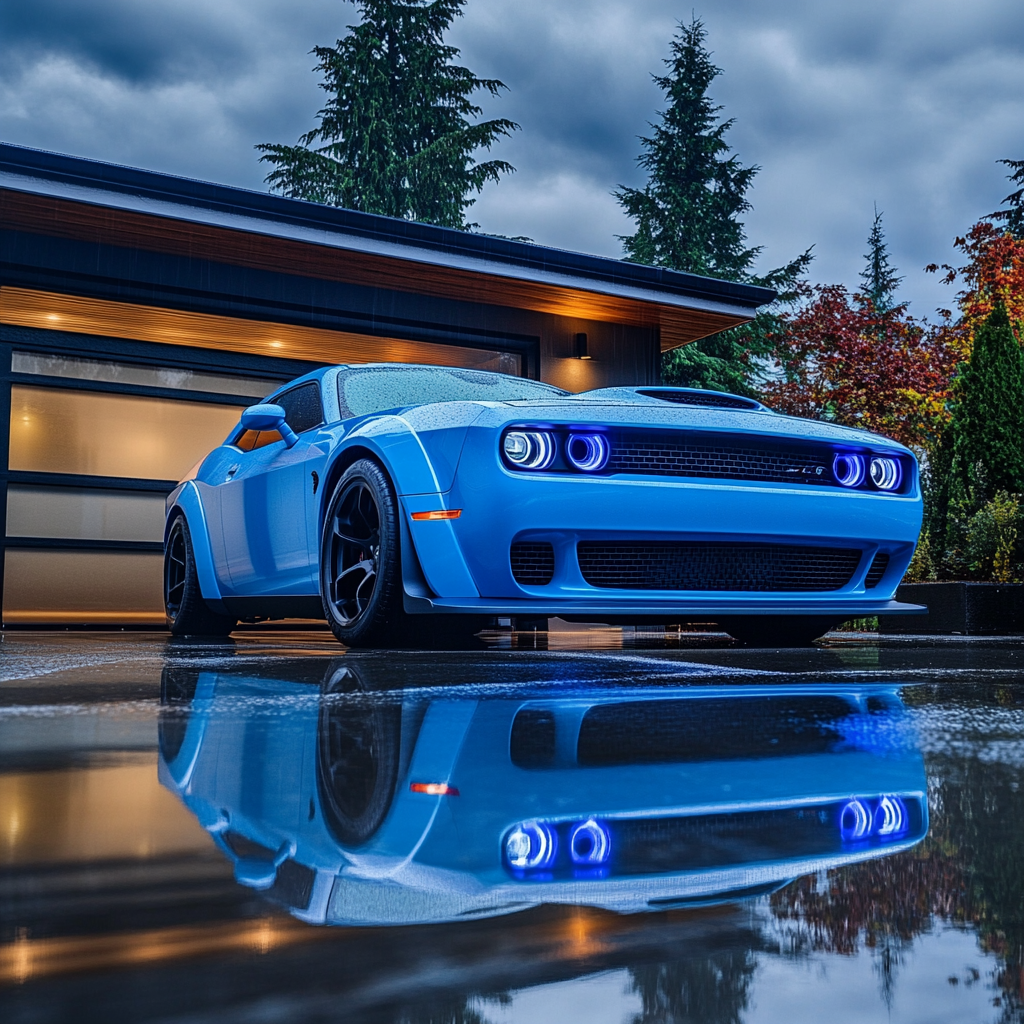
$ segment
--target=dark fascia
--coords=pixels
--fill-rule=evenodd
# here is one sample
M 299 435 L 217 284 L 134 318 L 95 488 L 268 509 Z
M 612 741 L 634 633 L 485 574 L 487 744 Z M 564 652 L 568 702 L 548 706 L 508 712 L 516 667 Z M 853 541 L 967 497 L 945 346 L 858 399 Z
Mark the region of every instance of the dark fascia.
M 679 297 L 717 301 L 754 310 L 773 301 L 777 293 L 770 289 L 485 235 L 335 207 L 104 162 L 0 143 L 0 172 L 145 199 L 240 216 L 408 246 L 430 252 L 485 260 L 498 266 L 507 265 L 570 275 L 585 281 L 636 287 Z

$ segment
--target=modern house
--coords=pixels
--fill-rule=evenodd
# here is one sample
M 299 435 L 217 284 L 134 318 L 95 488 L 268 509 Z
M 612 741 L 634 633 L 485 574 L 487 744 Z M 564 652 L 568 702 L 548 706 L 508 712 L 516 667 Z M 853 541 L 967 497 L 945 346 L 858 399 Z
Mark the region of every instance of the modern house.
M 417 362 L 481 368 L 539 378 L 575 392 L 612 384 L 656 384 L 660 353 L 746 321 L 774 295 L 766 289 L 361 213 L 87 160 L 0 144 L 0 589 L 4 624 L 160 624 L 163 498 L 178 479 L 233 428 L 240 411 L 283 381 L 324 363 Z

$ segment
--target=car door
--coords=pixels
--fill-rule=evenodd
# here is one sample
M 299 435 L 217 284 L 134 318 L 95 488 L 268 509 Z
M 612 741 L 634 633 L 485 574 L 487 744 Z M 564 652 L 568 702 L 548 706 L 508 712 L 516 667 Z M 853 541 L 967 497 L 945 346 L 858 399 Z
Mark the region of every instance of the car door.
M 236 441 L 238 460 L 227 469 L 224 482 L 219 486 L 219 501 L 226 567 L 232 594 L 240 596 L 280 595 L 285 596 L 316 594 L 308 543 L 306 505 L 312 485 L 306 462 L 313 453 L 310 448 L 323 419 L 319 382 L 306 382 L 270 400 L 284 409 L 287 423 L 298 436 L 298 442 L 289 449 L 276 431 L 247 431 Z

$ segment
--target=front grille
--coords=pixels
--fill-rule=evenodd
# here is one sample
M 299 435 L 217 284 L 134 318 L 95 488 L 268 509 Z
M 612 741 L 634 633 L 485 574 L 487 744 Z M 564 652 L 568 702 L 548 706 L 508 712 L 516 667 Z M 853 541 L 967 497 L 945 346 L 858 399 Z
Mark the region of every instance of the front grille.
M 665 763 L 692 763 L 784 757 L 832 752 L 844 739 L 842 724 L 859 710 L 842 696 L 770 696 L 762 697 L 655 700 L 597 705 L 586 712 L 581 723 L 577 741 L 577 764 L 588 767 L 622 767 L 631 765 Z
M 580 541 L 576 547 L 581 574 L 589 585 L 602 588 L 648 590 L 735 591 L 834 591 L 848 584 L 860 562 L 861 552 L 855 549 L 757 544 L 696 542 Z
M 808 484 L 834 484 L 831 449 L 807 445 L 758 445 L 738 439 L 734 444 L 703 437 L 685 441 L 661 434 L 629 433 L 615 437 L 607 468 L 609 472 L 649 475 L 698 477 Z
M 644 396 L 676 404 L 703 407 L 754 410 L 759 409 L 759 403 L 736 396 L 721 395 L 710 392 L 690 391 L 681 391 L 641 390 L 636 393 Z
M 873 589 L 877 587 L 881 580 L 887 568 L 890 560 L 890 554 L 881 552 L 876 554 L 866 576 L 865 583 L 866 589 Z
M 554 574 L 554 557 L 553 546 L 547 542 L 516 542 L 511 545 L 510 556 L 512 573 L 516 582 L 525 586 L 543 586 L 550 583 Z

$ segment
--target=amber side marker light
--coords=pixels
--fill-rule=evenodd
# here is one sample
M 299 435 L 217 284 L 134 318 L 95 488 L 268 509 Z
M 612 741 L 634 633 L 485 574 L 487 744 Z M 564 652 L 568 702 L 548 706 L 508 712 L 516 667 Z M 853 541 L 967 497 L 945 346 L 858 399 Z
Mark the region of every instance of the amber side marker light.
M 412 513 L 411 518 L 417 521 L 451 520 L 458 519 L 461 515 L 462 509 L 453 509 L 449 510 L 445 510 L 418 512 Z
M 410 791 L 416 793 L 420 793 L 433 796 L 459 796 L 458 789 L 446 783 L 414 783 L 410 783 Z

